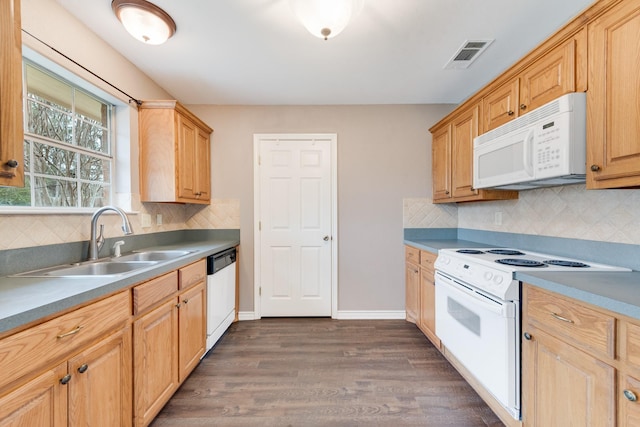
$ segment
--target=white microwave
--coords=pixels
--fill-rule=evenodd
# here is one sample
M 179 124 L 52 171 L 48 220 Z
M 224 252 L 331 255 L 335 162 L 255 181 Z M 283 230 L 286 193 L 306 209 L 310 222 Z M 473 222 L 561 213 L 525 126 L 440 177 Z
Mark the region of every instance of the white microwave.
M 473 157 L 473 188 L 493 188 L 513 190 L 521 190 L 551 186 L 580 183 L 585 181 L 586 163 L 586 93 L 569 93 L 491 131 L 474 138 Z

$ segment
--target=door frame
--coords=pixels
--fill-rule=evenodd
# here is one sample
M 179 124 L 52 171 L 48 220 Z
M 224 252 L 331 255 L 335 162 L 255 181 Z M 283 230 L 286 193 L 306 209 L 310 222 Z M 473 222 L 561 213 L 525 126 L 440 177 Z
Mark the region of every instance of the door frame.
M 253 164 L 254 188 L 254 236 L 253 240 L 254 250 L 254 319 L 261 319 L 260 281 L 261 275 L 261 244 L 260 221 L 261 216 L 260 195 L 261 194 L 259 165 L 260 141 L 266 139 L 284 139 L 288 140 L 305 139 L 317 139 L 330 140 L 331 154 L 331 211 L 331 317 L 335 319 L 338 313 L 338 220 L 337 173 L 337 133 L 311 133 L 307 134 L 295 133 L 263 133 L 254 135 Z

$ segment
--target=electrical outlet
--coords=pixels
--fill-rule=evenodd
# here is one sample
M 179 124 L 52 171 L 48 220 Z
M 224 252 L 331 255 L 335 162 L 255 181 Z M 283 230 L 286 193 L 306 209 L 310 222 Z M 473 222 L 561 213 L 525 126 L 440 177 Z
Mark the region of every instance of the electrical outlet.
M 157 214 L 156 217 L 156 224 L 158 225 L 162 225 L 163 223 L 163 218 L 162 214 Z
M 141 217 L 141 224 L 142 228 L 147 228 L 151 227 L 151 215 L 149 214 L 142 214 Z
M 499 226 L 503 225 L 502 224 L 502 212 L 500 211 L 498 211 L 494 213 L 494 225 Z

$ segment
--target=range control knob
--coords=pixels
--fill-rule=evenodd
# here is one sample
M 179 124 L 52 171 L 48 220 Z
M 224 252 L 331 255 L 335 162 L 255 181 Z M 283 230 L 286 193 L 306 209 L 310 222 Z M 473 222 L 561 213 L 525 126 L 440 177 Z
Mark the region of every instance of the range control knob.
M 450 264 L 451 261 L 449 257 L 442 257 L 442 263 L 446 265 Z
M 504 278 L 500 275 L 495 275 L 493 279 L 494 283 L 498 284 L 498 285 L 502 283 L 503 279 Z
M 489 271 L 486 271 L 484 274 L 484 278 L 486 281 L 490 281 L 493 277 L 493 273 Z

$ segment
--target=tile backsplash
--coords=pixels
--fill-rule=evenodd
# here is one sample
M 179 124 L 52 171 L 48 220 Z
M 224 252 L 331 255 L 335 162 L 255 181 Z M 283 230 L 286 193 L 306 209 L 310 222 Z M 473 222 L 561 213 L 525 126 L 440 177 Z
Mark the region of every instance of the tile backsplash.
M 458 228 L 505 232 L 631 244 L 640 244 L 640 190 L 586 190 L 585 185 L 572 185 L 541 189 L 521 191 L 517 200 L 459 204 L 455 207 Z M 433 212 L 441 212 L 436 205 L 427 206 L 431 201 L 427 199 L 406 199 L 404 211 L 405 228 L 440 227 L 440 217 Z M 428 225 L 433 217 L 437 218 L 436 225 Z
M 403 200 L 403 228 L 456 228 L 458 225 L 458 210 L 456 204 L 432 204 L 431 199 L 417 198 L 408 198 Z
M 233 199 L 215 199 L 208 205 L 190 205 L 133 202 L 135 213 L 129 215 L 135 234 L 143 234 L 186 229 L 240 229 L 239 200 Z M 34 214 L 20 215 L 2 214 L 0 218 L 0 232 L 4 237 L 0 242 L 0 250 L 21 248 L 88 240 L 90 232 L 90 214 Z M 122 235 L 120 216 L 104 214 L 100 219 L 105 225 L 105 235 L 110 238 Z M 151 226 L 142 228 L 143 213 L 151 216 Z M 162 215 L 162 225 L 156 223 L 158 214 Z

